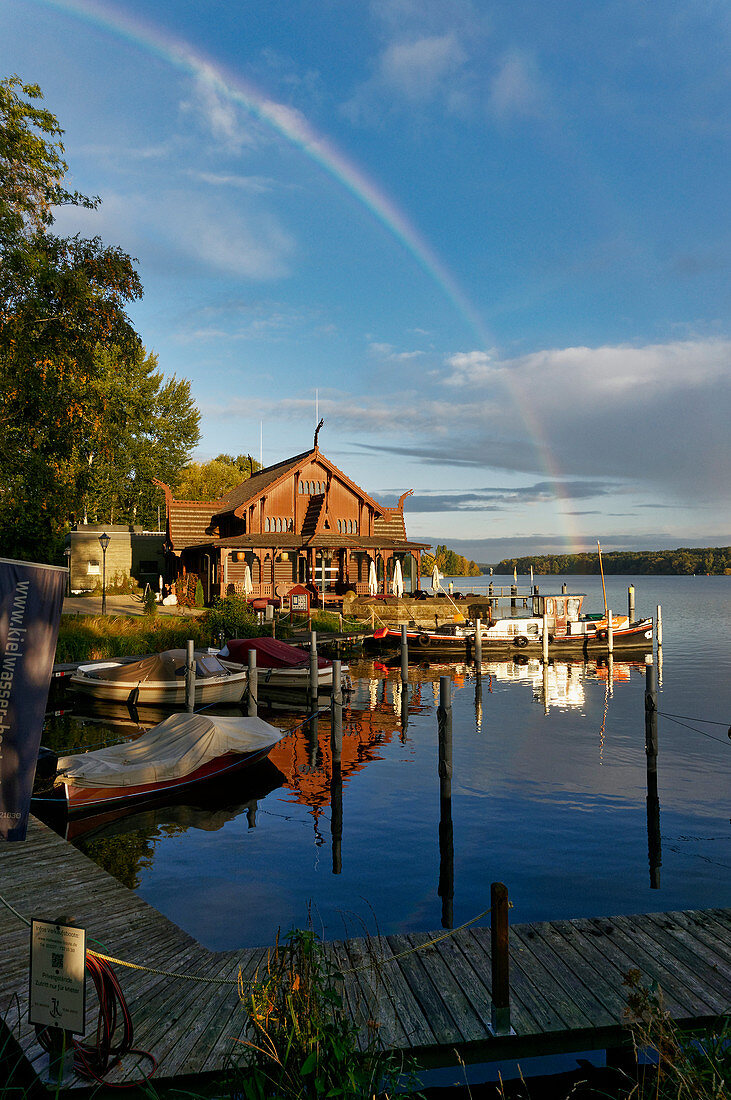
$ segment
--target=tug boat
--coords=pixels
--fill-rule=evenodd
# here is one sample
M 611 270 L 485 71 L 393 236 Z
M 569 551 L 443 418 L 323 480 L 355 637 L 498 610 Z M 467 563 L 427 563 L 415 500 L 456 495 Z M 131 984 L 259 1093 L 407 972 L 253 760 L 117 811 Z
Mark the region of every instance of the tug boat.
M 543 645 L 544 614 L 548 636 L 549 652 L 556 655 L 582 655 L 608 652 L 608 621 L 606 615 L 593 614 L 581 615 L 584 594 L 534 594 L 530 599 L 532 603 L 530 612 L 516 610 L 515 615 L 493 619 L 492 614 L 481 626 L 481 642 L 483 654 L 495 651 L 502 652 L 512 649 L 540 652 Z M 474 622 L 467 620 L 461 623 L 446 624 L 437 629 L 407 628 L 407 640 L 410 659 L 471 655 L 474 649 L 476 628 Z M 653 621 L 649 617 L 630 623 L 628 616 L 612 614 L 613 649 L 650 651 L 653 643 Z M 374 631 L 368 642 L 368 648 L 380 651 L 399 650 L 401 645 L 401 629 L 385 627 Z

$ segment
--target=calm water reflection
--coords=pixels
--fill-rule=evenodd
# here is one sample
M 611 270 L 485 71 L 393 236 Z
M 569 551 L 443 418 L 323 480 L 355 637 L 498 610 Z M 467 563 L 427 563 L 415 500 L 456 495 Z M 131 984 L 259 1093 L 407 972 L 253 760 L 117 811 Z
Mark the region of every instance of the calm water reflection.
M 481 672 L 460 664 L 414 668 L 410 686 L 402 689 L 398 674 L 370 661 L 353 666 L 354 689 L 344 712 L 341 766 L 331 765 L 329 714 L 283 739 L 262 769 L 191 804 L 95 821 L 75 843 L 206 945 L 217 948 L 270 943 L 277 929 L 306 922 L 310 902 L 314 921 L 328 938 L 363 931 L 409 931 L 462 923 L 488 906 L 490 881 L 504 880 L 515 904 L 514 921 L 731 904 L 731 830 L 729 826 L 728 649 L 729 578 L 608 578 L 608 599 L 615 610 L 625 610 L 629 580 L 636 584 L 638 614 L 654 614 L 657 602 L 663 604 L 664 648 L 659 704 L 660 716 L 658 755 L 645 753 L 644 663 L 557 662 L 544 669 L 537 658 L 484 662 Z M 436 707 L 440 675 L 452 678 L 453 768 L 449 792 L 439 778 Z M 66 718 L 47 732 L 48 741 L 91 745 L 120 735 L 121 726 Z M 602 606 L 599 578 L 567 578 L 570 590 L 587 592 L 589 610 Z M 276 713 L 264 717 L 291 730 L 303 715 Z M 536 578 L 545 592 L 555 585 Z

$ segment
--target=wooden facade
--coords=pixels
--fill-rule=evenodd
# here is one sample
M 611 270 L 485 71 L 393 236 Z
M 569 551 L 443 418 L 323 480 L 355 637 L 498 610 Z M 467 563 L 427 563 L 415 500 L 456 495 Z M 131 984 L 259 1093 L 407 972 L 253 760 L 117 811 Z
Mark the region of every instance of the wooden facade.
M 400 562 L 405 590 L 418 588 L 422 552 L 430 546 L 407 540 L 403 511 L 405 492 L 396 508 L 388 509 L 374 500 L 321 453 L 316 440 L 313 449 L 261 470 L 231 490 L 225 497 L 215 501 L 177 501 L 166 484 L 157 482 L 165 491 L 167 510 L 167 547 L 171 574 L 194 573 L 201 579 L 207 603 L 219 594 L 244 593 L 255 599 L 286 599 L 294 585 L 307 585 L 313 600 L 323 605 L 341 600 L 346 593 L 368 594 L 372 563 L 380 593 L 389 592 L 396 562 Z

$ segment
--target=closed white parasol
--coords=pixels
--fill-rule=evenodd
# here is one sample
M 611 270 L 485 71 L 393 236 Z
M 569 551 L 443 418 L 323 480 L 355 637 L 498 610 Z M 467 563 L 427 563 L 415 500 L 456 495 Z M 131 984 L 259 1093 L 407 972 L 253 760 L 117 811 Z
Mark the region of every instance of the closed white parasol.
M 442 576 L 439 571 L 437 565 L 435 564 L 432 571 L 431 582 L 432 591 L 436 592 L 440 591 L 440 580 Z
M 403 581 L 402 568 L 399 560 L 395 560 L 394 571 L 391 585 L 392 593 L 400 599 L 403 595 L 404 588 Z
M 244 595 L 252 595 L 253 587 L 250 567 L 247 562 L 244 569 L 243 585 Z
M 368 586 L 370 595 L 377 595 L 378 586 L 375 563 L 372 559 L 369 568 L 369 575 Z

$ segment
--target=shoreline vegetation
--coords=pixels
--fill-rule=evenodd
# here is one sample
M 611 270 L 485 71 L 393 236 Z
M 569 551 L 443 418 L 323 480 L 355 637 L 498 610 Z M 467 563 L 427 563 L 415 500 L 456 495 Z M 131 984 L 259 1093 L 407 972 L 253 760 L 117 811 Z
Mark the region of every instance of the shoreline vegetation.
M 691 548 L 683 547 L 672 550 L 646 551 L 602 551 L 602 566 L 605 574 L 672 575 L 731 575 L 731 546 L 710 548 Z M 596 551 L 576 554 L 551 554 L 506 558 L 493 565 L 479 564 L 483 573 L 489 573 L 491 567 L 497 574 L 511 574 L 515 568 L 518 574 L 528 574 L 531 568 L 536 575 L 575 574 L 591 575 L 600 573 L 599 559 Z

